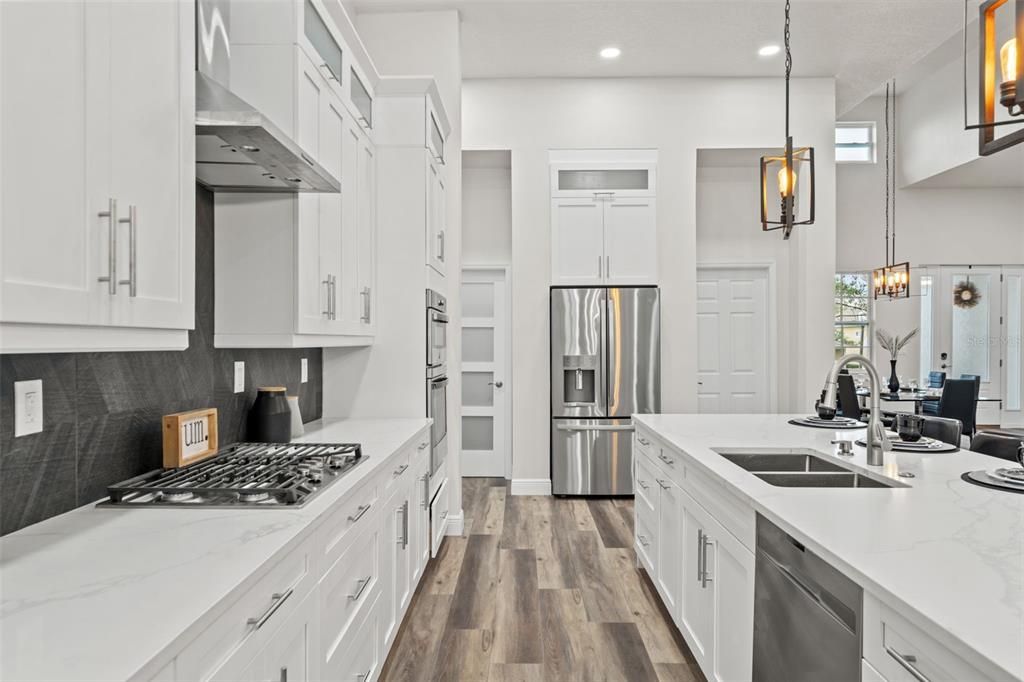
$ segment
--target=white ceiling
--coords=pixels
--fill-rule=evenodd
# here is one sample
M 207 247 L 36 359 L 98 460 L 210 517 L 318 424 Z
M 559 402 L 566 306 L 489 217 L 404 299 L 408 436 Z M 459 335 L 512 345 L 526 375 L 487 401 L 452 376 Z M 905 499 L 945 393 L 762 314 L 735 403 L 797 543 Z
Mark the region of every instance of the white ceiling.
M 704 76 L 717 77 L 780 77 L 784 71 L 783 55 L 761 59 L 756 50 L 764 44 L 783 42 L 783 0 L 542 0 L 355 0 L 346 3 L 359 12 L 457 9 L 460 14 L 464 78 Z M 962 25 L 964 0 L 793 0 L 791 28 L 795 77 L 833 76 L 837 77 L 837 113 L 843 113 L 861 101 L 889 77 L 904 70 L 958 31 Z M 613 62 L 600 59 L 597 51 L 611 44 L 622 48 L 622 56 Z

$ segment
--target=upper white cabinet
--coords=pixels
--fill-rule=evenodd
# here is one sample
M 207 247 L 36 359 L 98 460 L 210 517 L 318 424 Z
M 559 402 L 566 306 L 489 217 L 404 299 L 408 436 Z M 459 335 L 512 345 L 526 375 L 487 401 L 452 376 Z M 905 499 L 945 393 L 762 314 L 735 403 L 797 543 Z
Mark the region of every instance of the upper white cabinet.
M 378 81 L 374 138 L 379 146 L 408 151 L 409 163 L 422 164 L 422 176 L 417 179 L 418 188 L 404 182 L 401 191 L 421 194 L 424 208 L 422 230 L 425 248 L 424 263 L 441 276 L 445 276 L 448 253 L 445 145 L 450 131 L 450 124 L 442 105 L 436 85 L 432 78 L 384 78 Z M 388 188 L 391 193 L 399 189 L 396 183 Z M 392 201 L 393 197 L 381 197 L 382 202 Z M 414 151 L 421 160 L 413 162 Z
M 550 152 L 552 197 L 551 220 L 552 242 L 552 284 L 557 286 L 628 285 L 657 284 L 657 235 L 655 185 L 656 171 L 656 151 L 580 150 Z
M 0 182 L 2 274 L 0 278 L 0 352 L 170 349 L 187 347 L 187 329 L 194 327 L 195 162 L 194 157 L 194 15 L 188 5 L 170 0 L 140 3 L 80 1 L 57 3 L 0 3 L 0 161 L 3 173 Z M 60 188 L 60 201 L 54 201 L 54 188 Z M 48 40 L 38 40 L 43 29 Z
M 344 97 L 345 85 L 357 72 L 340 31 L 316 1 L 306 0 L 302 3 L 270 1 L 263 3 L 237 2 L 232 5 L 233 46 L 230 65 L 232 90 L 268 115 L 309 156 L 341 181 L 342 191 L 336 194 L 216 194 L 215 346 L 222 347 L 314 347 L 370 345 L 375 331 L 376 223 L 376 157 L 367 113 L 356 108 L 367 103 Z

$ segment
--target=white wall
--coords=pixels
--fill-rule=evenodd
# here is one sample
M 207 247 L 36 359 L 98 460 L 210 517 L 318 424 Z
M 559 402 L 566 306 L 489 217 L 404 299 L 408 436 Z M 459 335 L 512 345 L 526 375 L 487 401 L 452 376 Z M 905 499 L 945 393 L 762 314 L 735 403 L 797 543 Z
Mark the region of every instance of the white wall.
M 479 265 L 512 264 L 512 207 L 511 184 L 511 154 L 507 151 L 468 151 L 463 151 L 462 207 L 462 259 L 465 264 Z
M 912 267 L 945 264 L 995 265 L 1024 263 L 1024 188 L 929 189 L 899 187 L 896 194 L 897 262 L 909 261 Z M 884 233 L 884 99 L 874 96 L 841 118 L 851 121 L 875 121 L 878 126 L 878 164 L 838 164 L 836 170 L 837 270 L 841 272 L 868 271 L 882 266 L 885 260 Z M 893 300 L 881 299 L 875 303 L 875 325 L 900 335 L 920 325 L 920 298 Z M 898 168 L 908 166 L 938 168 L 933 152 L 926 152 L 929 158 L 917 164 L 920 151 L 907 143 L 906 123 L 900 122 L 898 130 Z M 900 373 L 910 378 L 918 373 L 919 344 L 913 343 L 900 360 Z M 888 355 L 883 351 L 872 358 L 888 367 Z M 917 293 L 917 273 L 912 271 L 913 294 Z M 933 144 L 937 149 L 944 144 L 940 135 Z M 898 103 L 898 110 L 907 108 L 902 105 L 903 95 Z M 952 162 L 948 155 L 941 165 Z
M 783 82 L 773 79 L 514 79 L 466 81 L 463 88 L 464 146 L 475 149 L 512 149 L 513 354 L 514 476 L 517 480 L 549 478 L 548 289 L 550 282 L 550 197 L 547 152 L 556 148 L 655 148 L 659 149 L 658 231 L 663 313 L 663 409 L 667 412 L 693 412 L 696 408 L 696 366 L 691 339 L 696 320 L 694 293 L 697 255 L 696 161 L 698 148 L 759 148 L 779 146 L 783 141 Z M 831 284 L 835 269 L 834 84 L 831 79 L 806 79 L 793 82 L 793 130 L 798 143 L 816 146 L 818 162 L 818 222 L 813 228 L 797 231 L 789 244 L 795 278 L 793 341 L 798 364 L 790 368 L 798 403 L 810 406 L 831 361 Z M 758 219 L 758 195 L 735 197 L 750 208 L 746 222 L 752 239 L 781 239 L 780 235 L 761 235 Z
M 423 276 L 427 285 L 447 295 L 454 329 L 459 326 L 459 281 L 461 242 L 461 163 L 462 134 L 461 99 L 462 79 L 458 12 L 452 11 L 433 11 L 355 15 L 356 28 L 381 75 L 433 75 L 452 126 L 446 147 L 449 162 L 446 168 L 448 274 L 446 280 L 438 277 L 423 263 L 398 270 L 416 278 Z M 425 345 L 417 338 L 415 354 L 403 353 L 397 362 L 387 360 L 403 340 L 384 336 L 387 332 L 380 310 L 386 307 L 421 330 L 425 324 L 423 288 L 416 288 L 407 301 L 378 300 L 378 344 L 368 349 L 325 351 L 324 364 L 325 399 L 323 412 L 326 418 L 349 417 L 422 416 L 426 410 L 424 367 Z M 458 334 L 449 335 L 448 448 L 447 469 L 450 480 L 450 506 L 453 514 L 461 515 L 460 457 L 461 443 L 461 378 L 456 361 L 461 352 Z M 379 243 L 378 262 L 392 258 L 392 265 L 402 263 L 402 244 Z M 387 184 L 387 178 L 378 178 L 378 188 Z M 423 172 L 421 168 L 409 168 L 410 172 Z M 379 157 L 391 152 L 379 149 Z M 329 400 L 327 390 L 336 393 Z M 385 360 L 375 362 L 375 355 Z

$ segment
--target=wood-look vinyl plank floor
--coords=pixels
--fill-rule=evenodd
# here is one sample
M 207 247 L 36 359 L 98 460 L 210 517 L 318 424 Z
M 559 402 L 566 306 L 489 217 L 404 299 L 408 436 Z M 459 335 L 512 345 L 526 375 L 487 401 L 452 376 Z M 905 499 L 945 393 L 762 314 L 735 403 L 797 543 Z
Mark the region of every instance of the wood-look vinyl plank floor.
M 632 543 L 633 500 L 626 499 L 596 499 L 512 496 L 504 479 L 464 479 L 463 500 L 468 536 L 446 538 L 439 554 L 428 567 L 380 676 L 388 682 L 480 680 L 486 682 L 597 682 L 601 681 L 706 682 L 646 575 L 637 568 Z

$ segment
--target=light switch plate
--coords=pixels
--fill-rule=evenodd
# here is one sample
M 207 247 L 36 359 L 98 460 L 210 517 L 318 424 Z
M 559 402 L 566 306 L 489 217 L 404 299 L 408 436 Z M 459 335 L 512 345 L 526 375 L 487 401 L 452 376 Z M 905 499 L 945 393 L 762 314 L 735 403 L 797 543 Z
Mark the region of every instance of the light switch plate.
M 15 437 L 19 437 L 42 432 L 43 428 L 43 389 L 41 380 L 31 380 L 14 382 L 15 410 Z
M 239 393 L 245 391 L 245 365 L 244 361 L 236 361 L 234 364 L 234 392 Z
M 308 383 L 308 362 L 307 358 L 301 358 L 301 383 Z

